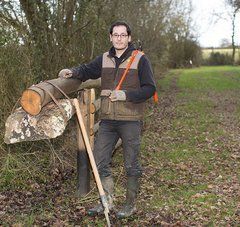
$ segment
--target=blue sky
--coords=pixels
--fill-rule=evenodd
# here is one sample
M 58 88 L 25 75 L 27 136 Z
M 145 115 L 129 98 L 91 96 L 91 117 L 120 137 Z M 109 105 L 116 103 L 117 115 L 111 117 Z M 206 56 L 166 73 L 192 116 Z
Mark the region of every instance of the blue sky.
M 224 0 L 192 0 L 193 6 L 194 8 L 193 17 L 197 33 L 199 36 L 199 41 L 201 46 L 206 47 L 218 47 L 221 43 L 221 39 L 227 39 L 231 41 L 232 30 L 231 29 L 231 21 L 227 13 L 228 11 L 224 2 Z M 236 25 L 236 35 L 235 42 L 240 45 L 240 11 L 237 16 Z M 219 14 L 226 19 L 221 19 L 213 14 Z

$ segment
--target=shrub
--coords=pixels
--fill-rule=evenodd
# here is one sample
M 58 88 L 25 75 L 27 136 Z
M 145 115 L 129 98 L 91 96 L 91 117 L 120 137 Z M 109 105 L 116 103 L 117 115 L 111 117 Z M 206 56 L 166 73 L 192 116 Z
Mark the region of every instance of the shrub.
M 213 52 L 209 55 L 211 56 L 203 62 L 203 64 L 208 65 L 232 65 L 232 57 L 228 54 L 223 54 L 219 52 Z

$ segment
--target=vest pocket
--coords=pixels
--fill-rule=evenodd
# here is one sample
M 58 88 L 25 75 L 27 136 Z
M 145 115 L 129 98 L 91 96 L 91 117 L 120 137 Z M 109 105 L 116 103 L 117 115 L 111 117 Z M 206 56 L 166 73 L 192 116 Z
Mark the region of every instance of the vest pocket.
M 143 115 L 143 103 L 136 104 L 136 103 L 129 102 L 117 101 L 116 103 L 115 114 L 121 116 L 131 117 L 135 116 L 136 118 L 137 119 Z
M 110 101 L 109 97 L 101 97 L 101 108 L 100 110 L 101 114 L 107 115 L 111 113 L 112 109 L 112 103 Z

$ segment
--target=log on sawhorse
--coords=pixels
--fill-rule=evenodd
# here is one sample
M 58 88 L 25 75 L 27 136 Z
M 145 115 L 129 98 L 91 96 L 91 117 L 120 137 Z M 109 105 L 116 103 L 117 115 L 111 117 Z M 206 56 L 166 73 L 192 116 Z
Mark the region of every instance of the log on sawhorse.
M 65 130 L 67 123 L 72 117 L 75 113 L 75 109 L 70 100 L 66 99 L 58 99 L 58 107 L 53 101 L 44 106 L 39 114 L 34 116 L 27 113 L 21 108 L 16 109 L 7 119 L 5 125 L 5 132 L 4 143 L 10 144 L 27 141 L 36 141 L 46 139 L 52 139 L 62 135 Z M 85 146 L 83 141 L 82 136 L 77 123 L 77 142 L 78 146 L 77 155 L 77 193 L 79 196 L 83 196 L 87 194 L 90 190 L 90 171 L 88 157 Z M 81 102 L 81 110 L 84 114 L 85 127 L 86 127 L 90 138 L 92 147 L 94 143 L 94 112 L 90 111 L 90 109 L 93 109 L 92 104 L 95 98 L 94 89 L 88 89 L 80 92 L 79 99 L 80 104 Z

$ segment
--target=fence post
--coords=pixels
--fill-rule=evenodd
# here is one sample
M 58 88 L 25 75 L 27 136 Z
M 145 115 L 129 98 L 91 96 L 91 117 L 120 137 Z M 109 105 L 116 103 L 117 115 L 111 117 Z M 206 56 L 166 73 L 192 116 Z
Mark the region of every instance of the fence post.
M 86 195 L 90 190 L 90 177 L 89 160 L 84 142 L 80 129 L 78 121 L 76 121 L 77 127 L 77 141 L 78 145 L 77 158 L 77 195 L 81 197 Z M 90 112 L 89 112 L 91 101 L 91 95 L 90 90 L 84 90 L 79 93 L 79 97 L 78 97 L 82 115 L 83 115 L 84 123 L 87 130 L 88 136 L 90 136 Z

